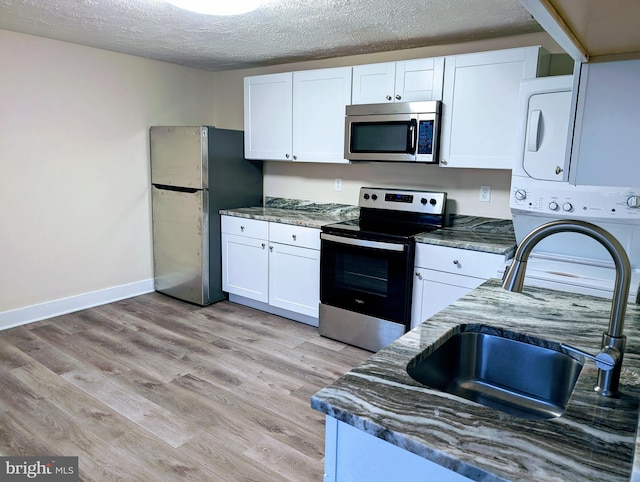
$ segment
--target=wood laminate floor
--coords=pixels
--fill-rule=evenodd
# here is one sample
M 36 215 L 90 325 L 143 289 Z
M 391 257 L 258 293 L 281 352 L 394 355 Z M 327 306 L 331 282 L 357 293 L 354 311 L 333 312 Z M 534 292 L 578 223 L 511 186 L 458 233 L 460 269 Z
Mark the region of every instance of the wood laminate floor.
M 324 441 L 324 416 L 310 408 L 310 396 L 370 356 L 368 352 L 321 337 L 315 328 L 225 301 L 202 308 L 153 293 L 0 332 L 0 455 L 78 455 L 80 480 L 111 481 L 322 481 L 323 475 Z

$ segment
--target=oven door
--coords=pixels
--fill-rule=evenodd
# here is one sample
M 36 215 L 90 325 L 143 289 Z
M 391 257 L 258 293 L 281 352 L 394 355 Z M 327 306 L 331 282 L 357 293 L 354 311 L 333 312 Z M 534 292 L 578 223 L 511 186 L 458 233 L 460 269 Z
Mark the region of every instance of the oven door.
M 414 257 L 414 248 L 412 240 L 401 242 L 381 241 L 321 233 L 321 303 L 404 325 L 407 330 L 410 325 L 412 282 L 412 273 Z

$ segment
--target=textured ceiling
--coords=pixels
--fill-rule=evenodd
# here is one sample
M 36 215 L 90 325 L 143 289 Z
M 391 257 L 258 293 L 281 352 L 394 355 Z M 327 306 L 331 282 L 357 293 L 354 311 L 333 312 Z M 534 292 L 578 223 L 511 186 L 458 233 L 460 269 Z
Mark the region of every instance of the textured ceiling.
M 160 0 L 0 0 L 0 28 L 213 71 L 253 67 L 307 60 L 475 40 L 540 31 L 540 27 L 518 0 L 266 0 L 260 9 L 248 14 L 230 17 L 217 17 L 192 14 Z

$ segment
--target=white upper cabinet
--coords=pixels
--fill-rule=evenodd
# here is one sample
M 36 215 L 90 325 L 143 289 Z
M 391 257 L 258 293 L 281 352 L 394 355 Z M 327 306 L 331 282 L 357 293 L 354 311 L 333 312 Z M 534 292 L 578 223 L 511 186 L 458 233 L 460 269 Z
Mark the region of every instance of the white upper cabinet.
M 447 167 L 509 169 L 513 167 L 518 125 L 518 99 L 521 80 L 534 78 L 539 74 L 540 46 L 459 55 L 447 57 L 445 62 L 444 77 L 440 164 Z
M 245 157 L 248 159 L 277 160 L 290 158 L 292 151 L 292 92 L 293 78 L 292 73 L 271 74 L 244 78 L 244 118 L 245 140 Z
M 344 158 L 344 126 L 345 108 L 351 101 L 351 67 L 343 67 L 248 77 L 244 79 L 245 158 L 250 159 L 319 162 L 347 162 Z
M 442 92 L 444 57 L 432 58 L 353 66 L 353 81 L 352 104 L 363 104 L 393 102 L 408 102 L 438 100 L 442 100 Z
M 344 159 L 344 136 L 345 108 L 351 101 L 351 67 L 293 72 L 293 150 L 294 160 L 318 162 L 349 162 Z

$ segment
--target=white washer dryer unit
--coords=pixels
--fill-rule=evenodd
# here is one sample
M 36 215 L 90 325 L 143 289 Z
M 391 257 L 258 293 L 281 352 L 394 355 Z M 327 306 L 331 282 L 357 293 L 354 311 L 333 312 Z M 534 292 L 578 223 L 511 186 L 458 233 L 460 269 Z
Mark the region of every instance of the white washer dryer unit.
M 568 183 L 569 158 L 567 146 L 571 138 L 575 99 L 575 79 L 572 75 L 533 79 L 521 84 L 519 102 L 520 125 L 518 131 L 517 147 L 512 173 L 510 204 L 517 243 L 535 228 L 549 221 L 575 219 L 594 223 L 613 234 L 627 251 L 633 269 L 630 302 L 637 302 L 640 279 L 640 187 L 630 188 L 575 185 Z M 527 263 L 525 284 L 611 298 L 615 279 L 614 263 L 606 249 L 590 237 L 576 233 L 558 233 L 543 239 L 535 248 Z
M 632 274 L 629 302 L 638 302 L 640 283 L 640 188 L 628 188 L 592 186 L 575 186 L 564 182 L 542 181 L 525 177 L 513 176 L 510 204 L 516 237 L 518 244 L 533 229 L 547 222 L 560 219 L 564 220 L 573 219 L 582 220 L 598 225 L 615 236 L 625 249 L 630 259 Z M 612 259 L 606 249 L 590 237 L 576 233 L 558 233 L 543 239 L 534 249 L 527 264 L 525 284 L 611 298 L 616 273 Z

